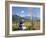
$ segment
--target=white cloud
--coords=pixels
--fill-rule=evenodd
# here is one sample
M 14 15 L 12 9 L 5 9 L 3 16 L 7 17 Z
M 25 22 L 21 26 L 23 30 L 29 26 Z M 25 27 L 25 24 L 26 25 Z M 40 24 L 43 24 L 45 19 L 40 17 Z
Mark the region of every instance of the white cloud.
M 23 9 L 21 12 L 22 13 L 24 13 Z
M 26 15 L 29 16 L 33 16 L 30 14 Z

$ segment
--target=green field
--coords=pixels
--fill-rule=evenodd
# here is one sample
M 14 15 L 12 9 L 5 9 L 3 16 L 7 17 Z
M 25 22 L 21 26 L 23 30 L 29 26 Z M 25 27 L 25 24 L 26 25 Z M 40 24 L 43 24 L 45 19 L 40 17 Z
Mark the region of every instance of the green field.
M 30 21 L 25 21 L 24 24 L 24 26 L 27 28 L 23 30 L 39 30 L 40 28 L 40 21 L 32 21 L 34 22 Z M 18 30 L 19 26 L 19 22 L 14 22 L 16 23 L 12 23 L 12 30 L 14 31 Z

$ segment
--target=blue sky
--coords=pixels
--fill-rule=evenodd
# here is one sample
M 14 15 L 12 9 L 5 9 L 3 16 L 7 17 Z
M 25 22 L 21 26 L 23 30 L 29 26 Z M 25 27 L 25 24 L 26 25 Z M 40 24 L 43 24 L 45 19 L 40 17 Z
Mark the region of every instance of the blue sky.
M 40 8 L 32 7 L 12 7 L 12 15 L 17 15 L 22 17 L 31 16 L 32 16 L 33 13 L 33 16 L 38 17 L 40 17 Z

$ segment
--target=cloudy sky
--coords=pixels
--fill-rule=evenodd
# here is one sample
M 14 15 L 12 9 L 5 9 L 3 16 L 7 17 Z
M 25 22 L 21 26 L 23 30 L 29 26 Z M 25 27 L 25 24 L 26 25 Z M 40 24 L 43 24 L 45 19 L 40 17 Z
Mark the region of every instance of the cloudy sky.
M 36 17 L 40 17 L 40 8 L 32 7 L 12 7 L 12 15 L 17 15 L 22 17 L 31 16 L 32 16 L 32 15 Z

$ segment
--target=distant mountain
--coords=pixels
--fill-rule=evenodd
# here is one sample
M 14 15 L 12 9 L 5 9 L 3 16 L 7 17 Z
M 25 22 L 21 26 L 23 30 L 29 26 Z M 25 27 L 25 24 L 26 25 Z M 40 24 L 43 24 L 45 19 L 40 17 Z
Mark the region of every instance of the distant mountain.
M 12 21 L 19 21 L 23 19 L 24 19 L 24 18 L 17 15 L 12 15 Z
M 31 18 L 31 16 L 25 16 L 24 18 L 28 20 L 32 19 Z
M 40 17 L 32 17 L 33 20 L 40 20 Z
M 29 16 L 23 17 L 16 15 L 12 15 L 12 20 L 14 21 L 18 21 L 19 19 L 19 21 L 23 19 L 26 21 L 32 20 L 33 19 L 34 20 L 39 20 L 41 18 L 35 17 L 31 17 Z M 32 18 L 32 19 L 31 19 L 31 18 Z

